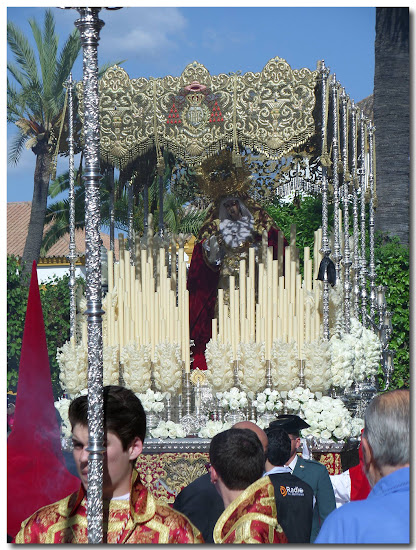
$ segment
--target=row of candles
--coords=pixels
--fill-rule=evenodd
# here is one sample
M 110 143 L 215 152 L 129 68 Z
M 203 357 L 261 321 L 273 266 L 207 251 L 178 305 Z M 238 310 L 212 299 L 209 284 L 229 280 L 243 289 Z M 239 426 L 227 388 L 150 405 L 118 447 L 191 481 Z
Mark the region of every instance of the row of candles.
M 319 307 L 322 283 L 313 278 L 313 273 L 317 273 L 321 256 L 319 246 L 322 237 L 321 230 L 314 231 L 314 261 L 310 257 L 309 247 L 304 247 L 304 278 L 300 275 L 299 260 L 299 251 L 296 247 L 296 225 L 291 225 L 290 245 L 283 251 L 283 234 L 279 236 L 278 260 L 273 260 L 273 247 L 267 247 L 267 233 L 263 237 L 262 250 L 256 266 L 255 249 L 249 249 L 248 262 L 241 260 L 237 288 L 235 277 L 229 277 L 229 304 L 224 303 L 224 289 L 218 289 L 218 317 L 212 320 L 212 338 L 222 343 L 231 342 L 234 361 L 240 342 L 246 343 L 250 342 L 265 343 L 265 358 L 269 361 L 273 341 L 277 339 L 297 345 L 299 359 L 304 358 L 303 344 L 319 339 L 321 322 Z M 190 372 L 191 358 L 189 321 L 189 293 L 186 287 L 186 264 L 183 245 L 172 239 L 170 243 L 156 248 L 151 230 L 144 245 L 136 237 L 135 246 L 135 262 L 131 261 L 130 251 L 124 249 L 124 237 L 119 234 L 119 262 L 114 262 L 113 251 L 108 251 L 108 291 L 105 302 L 103 346 L 116 346 L 121 350 L 126 344 L 151 345 L 151 359 L 155 360 L 155 347 L 162 342 L 179 343 L 185 372 Z
M 278 250 L 278 259 L 273 260 L 273 247 L 267 247 L 267 232 L 263 236 L 262 260 L 258 264 L 257 275 L 255 268 L 255 248 L 249 249 L 248 267 L 244 258 L 240 261 L 238 281 L 240 286 L 236 289 L 236 277 L 229 276 L 229 300 L 224 300 L 224 289 L 218 289 L 218 316 L 212 320 L 212 340 L 222 343 L 231 342 L 234 359 L 236 361 L 239 343 L 265 343 L 265 359 L 270 360 L 271 350 L 273 341 L 278 339 L 287 343 L 294 342 L 297 346 L 299 359 L 304 358 L 304 342 L 311 342 L 320 338 L 321 318 L 319 308 L 321 292 L 321 282 L 313 279 L 312 273 L 317 273 L 322 256 L 319 251 L 319 242 L 322 237 L 321 230 L 315 231 L 314 260 L 310 259 L 310 247 L 304 247 L 304 276 L 303 281 L 299 266 L 299 252 L 296 246 L 296 225 L 291 225 L 290 245 L 285 247 L 284 257 L 283 250 Z M 257 299 L 256 296 L 256 280 L 257 282 Z

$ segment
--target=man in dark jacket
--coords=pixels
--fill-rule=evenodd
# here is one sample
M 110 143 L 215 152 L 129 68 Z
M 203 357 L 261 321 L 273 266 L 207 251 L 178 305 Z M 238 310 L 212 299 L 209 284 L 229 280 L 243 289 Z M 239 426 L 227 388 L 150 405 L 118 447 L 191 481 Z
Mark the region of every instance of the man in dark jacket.
M 313 514 L 311 537 L 310 542 L 313 542 L 317 536 L 324 520 L 336 507 L 334 492 L 327 468 L 322 464 L 314 460 L 307 460 L 296 454 L 301 445 L 300 434 L 301 429 L 309 427 L 309 425 L 297 415 L 279 415 L 279 417 L 269 425 L 268 430 L 277 427 L 283 428 L 289 436 L 291 443 L 291 454 L 285 465 L 291 469 L 292 473 L 305 482 L 312 488 L 315 499 L 315 503 Z
M 213 536 L 213 529 L 219 517 L 224 510 L 223 500 L 211 482 L 210 475 L 205 474 L 192 482 L 178 494 L 172 507 L 187 516 L 191 521 L 201 532 L 206 543 L 214 543 Z M 234 424 L 233 428 L 250 429 L 256 433 L 260 440 L 265 451 L 267 450 L 267 437 L 264 431 L 258 426 L 252 422 L 245 421 Z
M 277 514 L 278 519 L 290 543 L 309 543 L 311 534 L 313 511 L 313 502 L 314 498 L 312 488 L 305 482 L 292 473 L 289 467 L 284 465 L 289 459 L 291 451 L 291 440 L 283 428 L 273 427 L 265 430 L 268 437 L 268 447 L 265 466 L 266 472 L 274 486 Z

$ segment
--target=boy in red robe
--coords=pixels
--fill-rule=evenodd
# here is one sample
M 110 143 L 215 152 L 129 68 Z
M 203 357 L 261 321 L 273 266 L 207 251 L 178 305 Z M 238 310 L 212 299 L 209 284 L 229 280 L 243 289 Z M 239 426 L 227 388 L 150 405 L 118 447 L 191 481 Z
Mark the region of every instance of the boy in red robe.
M 108 543 L 152 544 L 157 543 L 202 543 L 203 539 L 199 532 L 185 516 L 154 499 L 141 482 L 135 466 L 136 459 L 142 452 L 146 426 L 146 416 L 140 401 L 131 390 L 117 386 L 106 386 L 104 390 L 104 426 L 106 451 L 104 456 L 103 475 L 103 534 L 103 542 Z M 32 544 L 37 543 L 73 543 L 88 544 L 87 521 L 88 452 L 88 424 L 87 419 L 88 405 L 87 396 L 82 396 L 75 399 L 70 405 L 69 414 L 73 434 L 74 458 L 82 484 L 78 491 L 55 503 L 41 508 L 23 523 L 15 542 Z

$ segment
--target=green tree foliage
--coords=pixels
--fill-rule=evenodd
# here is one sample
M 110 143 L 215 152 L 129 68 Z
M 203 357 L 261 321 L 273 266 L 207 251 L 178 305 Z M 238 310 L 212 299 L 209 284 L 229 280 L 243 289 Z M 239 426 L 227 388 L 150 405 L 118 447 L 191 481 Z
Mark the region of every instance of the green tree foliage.
M 300 268 L 303 274 L 303 267 L 304 247 L 309 247 L 311 260 L 313 258 L 314 242 L 314 233 L 322 224 L 322 211 L 321 198 L 307 197 L 301 199 L 296 198 L 292 203 L 285 203 L 279 199 L 271 203 L 262 205 L 283 232 L 288 242 L 290 238 L 290 228 L 292 224 L 296 224 L 296 245 L 299 250 L 300 264 Z M 333 208 L 329 207 L 329 225 L 333 224 Z
M 70 333 L 69 310 L 69 276 L 51 278 L 48 282 L 40 284 L 40 294 L 42 306 L 53 390 L 56 400 L 63 393 L 59 383 L 59 368 L 56 358 L 56 350 L 64 344 L 69 338 Z M 20 274 L 21 269 L 16 258 L 8 255 L 7 264 L 8 271 L 7 292 L 8 313 L 7 336 L 7 368 L 8 390 L 16 391 L 18 374 L 28 295 L 28 286 L 21 283 Z M 84 285 L 84 279 L 78 278 L 77 284 Z
M 398 237 L 389 237 L 377 232 L 375 242 L 376 283 L 387 287 L 386 297 L 387 309 L 393 313 L 392 320 L 392 335 L 389 347 L 397 353 L 394 359 L 394 369 L 390 389 L 401 388 L 409 388 L 409 367 L 410 363 L 409 346 L 409 248 L 401 244 Z

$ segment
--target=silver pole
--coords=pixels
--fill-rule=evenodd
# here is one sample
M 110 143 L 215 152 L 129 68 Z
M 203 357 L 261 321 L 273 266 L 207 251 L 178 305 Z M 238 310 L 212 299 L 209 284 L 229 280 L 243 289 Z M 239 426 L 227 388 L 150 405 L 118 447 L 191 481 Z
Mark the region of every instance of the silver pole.
M 359 268 L 360 264 L 359 251 L 359 231 L 358 208 L 358 192 L 357 169 L 357 108 L 352 100 L 351 113 L 351 123 L 352 145 L 352 157 L 351 161 L 352 167 L 353 189 L 353 232 L 354 254 L 354 263 L 352 267 L 354 274 L 354 294 L 353 309 L 354 315 L 358 320 L 359 312 L 359 301 L 360 297 L 359 280 Z
M 98 17 L 101 8 L 76 8 L 81 17 L 75 23 L 79 30 L 83 49 L 84 136 L 85 170 L 85 205 L 86 261 L 87 330 L 88 338 L 88 420 L 89 436 L 87 449 L 89 453 L 88 461 L 87 522 L 89 544 L 100 544 L 103 540 L 103 456 L 105 449 L 103 445 L 104 432 L 103 423 L 103 363 L 102 318 L 101 260 L 100 217 L 100 176 L 99 148 L 100 142 L 97 49 L 100 31 L 104 24 Z
M 373 167 L 374 159 L 374 137 L 375 127 L 370 123 L 368 124 L 369 144 L 369 187 L 370 193 L 369 216 L 369 239 L 370 257 L 369 268 L 370 290 L 370 317 L 372 322 L 374 322 L 376 303 L 376 296 L 375 281 L 376 277 L 375 268 L 374 245 L 374 231 L 375 227 L 374 212 L 374 171 Z
M 75 242 L 75 203 L 74 180 L 74 149 L 73 126 L 73 96 L 72 94 L 75 84 L 72 78 L 72 73 L 70 73 L 68 80 L 65 81 L 64 87 L 68 89 L 68 120 L 69 132 L 68 136 L 69 152 L 69 234 L 70 238 L 68 259 L 70 264 L 69 271 L 70 276 L 69 278 L 70 308 L 70 338 L 76 342 L 76 292 L 75 264 L 77 256 Z
M 133 217 L 133 175 L 128 184 L 128 238 L 130 254 L 130 265 L 135 265 L 135 251 L 134 240 Z
M 361 313 L 363 326 L 367 327 L 367 301 L 366 278 L 367 273 L 366 262 L 366 212 L 365 205 L 366 183 L 366 162 L 365 153 L 366 136 L 365 119 L 363 111 L 361 111 L 360 118 L 360 170 L 361 214 L 361 260 L 360 275 L 361 297 Z
M 329 71 L 325 66 L 323 59 L 318 66 L 322 79 L 322 121 L 321 128 L 322 150 L 321 164 L 322 170 L 322 240 L 320 252 L 326 257 L 329 257 L 331 250 L 329 245 L 328 232 L 328 185 L 327 166 L 329 162 L 329 157 L 327 153 L 326 131 L 327 117 L 327 82 Z M 329 283 L 326 276 L 323 282 L 323 336 L 324 340 L 329 340 Z
M 109 179 L 109 190 L 110 222 L 110 250 L 114 252 L 114 231 L 115 223 L 114 200 L 114 166 L 109 166 L 107 172 Z M 113 262 L 114 260 L 114 253 L 113 255 Z
M 339 233 L 339 184 L 338 169 L 339 155 L 338 124 L 338 91 L 339 85 L 336 80 L 336 75 L 333 73 L 331 82 L 332 92 L 333 126 L 332 151 L 333 182 L 334 208 L 334 226 L 333 230 L 334 238 L 334 252 L 333 256 L 336 270 L 336 282 L 338 283 L 340 276 L 340 264 L 342 257 L 340 248 Z
M 348 97 L 345 92 L 345 89 L 342 89 L 341 97 L 342 115 L 342 150 L 343 172 L 343 186 L 344 242 L 344 256 L 343 260 L 344 270 L 344 332 L 350 333 L 350 323 L 351 303 L 350 305 L 351 293 L 350 271 L 352 263 L 350 257 L 349 236 L 349 198 L 348 143 Z

